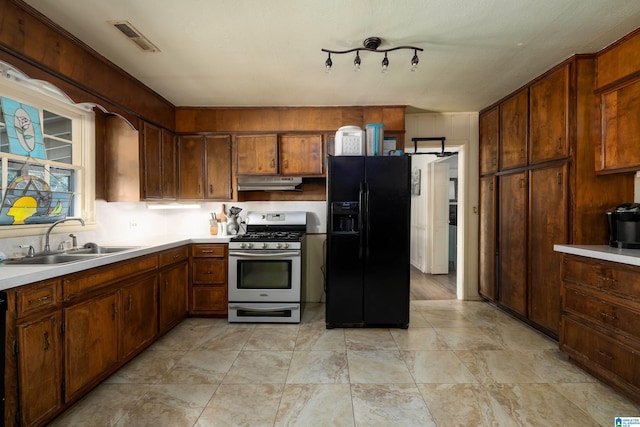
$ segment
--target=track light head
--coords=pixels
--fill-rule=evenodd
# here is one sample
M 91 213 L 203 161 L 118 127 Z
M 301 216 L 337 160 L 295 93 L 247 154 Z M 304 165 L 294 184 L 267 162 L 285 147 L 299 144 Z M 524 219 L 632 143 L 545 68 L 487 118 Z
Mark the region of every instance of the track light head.
M 324 52 L 328 52 L 328 57 L 325 63 L 326 72 L 330 72 L 332 66 L 331 53 L 338 54 L 344 54 L 356 51 L 356 56 L 354 60 L 354 70 L 359 71 L 361 67 L 361 59 L 359 55 L 360 51 L 376 52 L 386 54 L 382 62 L 382 72 L 386 74 L 389 64 L 387 53 L 394 50 L 409 49 L 414 50 L 414 55 L 411 61 L 411 71 L 415 71 L 419 62 L 417 54 L 418 51 L 423 51 L 423 49 L 415 46 L 400 46 L 387 49 L 378 49 L 382 43 L 382 39 L 378 37 L 367 37 L 363 43 L 363 47 L 354 48 L 342 51 L 338 51 L 326 49 L 320 49 Z

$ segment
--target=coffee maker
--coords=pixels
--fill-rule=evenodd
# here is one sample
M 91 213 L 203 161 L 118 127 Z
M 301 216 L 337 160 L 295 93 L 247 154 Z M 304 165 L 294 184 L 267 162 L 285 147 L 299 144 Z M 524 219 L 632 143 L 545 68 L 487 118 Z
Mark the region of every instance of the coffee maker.
M 616 207 L 616 208 L 607 212 L 607 218 L 610 232 L 609 243 L 610 246 L 619 248 L 636 249 L 640 248 L 640 204 L 636 203 L 626 203 Z

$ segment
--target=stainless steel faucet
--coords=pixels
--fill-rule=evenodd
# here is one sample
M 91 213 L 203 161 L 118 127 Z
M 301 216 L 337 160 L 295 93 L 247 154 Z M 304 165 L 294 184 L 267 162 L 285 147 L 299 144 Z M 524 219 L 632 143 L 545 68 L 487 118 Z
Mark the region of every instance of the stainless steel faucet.
M 45 238 L 45 244 L 44 248 L 43 253 L 49 253 L 50 251 L 50 234 L 54 227 L 58 225 L 59 224 L 70 221 L 79 221 L 83 227 L 84 225 L 85 227 L 85 221 L 81 218 L 65 218 L 67 219 L 62 219 L 55 222 L 49 227 L 46 233 Z

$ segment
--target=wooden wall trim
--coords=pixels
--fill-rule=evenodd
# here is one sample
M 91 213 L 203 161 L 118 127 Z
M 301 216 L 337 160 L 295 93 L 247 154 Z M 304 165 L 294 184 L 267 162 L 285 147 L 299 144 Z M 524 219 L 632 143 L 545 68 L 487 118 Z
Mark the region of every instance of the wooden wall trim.
M 384 123 L 386 131 L 390 131 L 403 133 L 405 129 L 405 114 L 406 106 L 350 106 L 346 107 L 245 107 L 176 107 L 176 132 L 180 133 L 199 132 L 268 132 L 272 131 L 283 132 L 309 131 L 326 132 L 335 132 L 339 127 L 347 125 L 355 125 L 363 128 L 368 123 Z
M 93 102 L 108 108 L 115 107 L 134 124 L 137 120 L 131 120 L 131 115 L 172 130 L 175 123 L 175 113 L 174 106 L 162 97 L 55 24 L 21 0 L 0 0 L 0 50 L 3 59 L 32 77 L 48 81 L 66 92 L 76 103 Z M 69 86 L 76 86 L 71 91 Z

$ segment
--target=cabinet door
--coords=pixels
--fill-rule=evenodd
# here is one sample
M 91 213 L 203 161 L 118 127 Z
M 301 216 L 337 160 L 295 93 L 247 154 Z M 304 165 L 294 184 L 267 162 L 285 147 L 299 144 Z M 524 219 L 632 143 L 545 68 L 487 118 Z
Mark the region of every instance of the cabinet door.
M 159 306 L 160 311 L 159 315 L 160 323 L 159 328 L 161 333 L 166 332 L 186 316 L 188 308 L 188 266 L 186 262 L 181 262 L 160 273 L 159 278 Z
M 284 135 L 280 137 L 279 143 L 280 175 L 322 175 L 323 171 L 323 144 L 321 135 L 309 135 L 305 136 L 289 135 Z
M 500 303 L 518 313 L 526 316 L 527 303 L 527 196 L 528 182 L 526 172 L 500 176 L 499 181 L 500 194 L 499 201 L 499 278 L 499 299 Z
M 127 121 L 116 115 L 108 115 L 105 120 L 105 186 L 106 201 L 113 202 L 139 202 L 141 198 L 140 191 L 140 177 L 139 134 L 137 130 L 133 129 Z
M 122 306 L 121 315 L 121 358 L 125 359 L 136 352 L 154 339 L 157 333 L 158 317 L 157 280 L 155 274 L 137 280 L 135 283 L 123 287 L 121 291 L 121 302 Z
M 537 169 L 530 171 L 530 210 L 531 214 L 529 239 L 530 245 L 529 319 L 557 335 L 560 327 L 560 286 L 562 255 L 552 249 L 554 244 L 568 244 L 568 227 L 567 164 L 559 166 Z
M 190 303 L 190 313 L 195 314 L 212 314 L 227 315 L 227 257 L 222 258 L 193 258 L 192 261 Z
M 143 126 L 142 138 L 143 176 L 144 181 L 143 186 L 144 191 L 143 196 L 146 200 L 162 199 L 163 195 L 162 182 L 162 149 L 161 130 L 160 128 L 145 122 Z
M 117 293 L 113 292 L 64 309 L 65 335 L 64 339 L 65 353 L 65 401 L 71 400 L 86 389 L 89 384 L 118 363 L 118 345 L 119 305 Z
M 526 144 L 527 140 L 528 108 L 528 90 L 524 89 L 500 105 L 500 156 L 501 170 L 524 166 L 527 164 L 527 148 Z
M 236 175 L 274 175 L 278 173 L 277 140 L 277 135 L 246 136 L 236 136 Z
M 567 131 L 568 87 L 568 79 L 569 66 L 564 66 L 531 86 L 530 91 L 530 163 L 533 164 L 568 156 Z
M 596 159 L 596 170 L 610 172 L 640 169 L 640 129 L 640 101 L 640 79 L 627 85 L 601 95 L 601 120 L 603 132 L 601 142 L 601 148 Z
M 61 312 L 57 311 L 16 327 L 19 353 L 18 351 L 18 365 L 21 425 L 31 425 L 40 424 L 42 420 L 47 419 L 62 406 L 62 352 L 60 336 L 61 324 Z
M 162 199 L 175 199 L 177 196 L 177 145 L 176 136 L 172 133 L 164 129 L 162 131 L 162 167 Z
M 496 289 L 496 224 L 497 178 L 494 176 L 488 176 L 480 179 L 480 218 L 479 251 L 479 293 L 486 298 L 495 301 L 497 296 Z
M 204 149 L 202 136 L 181 136 L 179 142 L 179 198 L 184 199 L 204 199 Z
M 497 172 L 498 168 L 498 148 L 499 126 L 499 119 L 498 106 L 480 114 L 479 123 L 479 141 L 480 173 L 482 175 Z
M 207 183 L 206 194 L 206 198 L 210 199 L 227 200 L 232 199 L 231 172 L 231 140 L 229 136 L 205 136 L 206 152 L 206 177 Z

